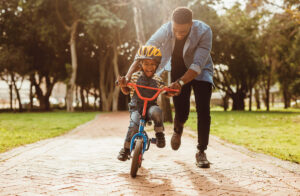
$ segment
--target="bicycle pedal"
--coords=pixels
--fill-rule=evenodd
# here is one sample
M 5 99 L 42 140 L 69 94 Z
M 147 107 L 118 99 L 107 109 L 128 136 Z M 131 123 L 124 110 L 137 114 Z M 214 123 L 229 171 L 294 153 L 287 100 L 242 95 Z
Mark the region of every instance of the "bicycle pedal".
M 151 142 L 152 144 L 156 144 L 157 141 L 156 138 L 151 138 Z

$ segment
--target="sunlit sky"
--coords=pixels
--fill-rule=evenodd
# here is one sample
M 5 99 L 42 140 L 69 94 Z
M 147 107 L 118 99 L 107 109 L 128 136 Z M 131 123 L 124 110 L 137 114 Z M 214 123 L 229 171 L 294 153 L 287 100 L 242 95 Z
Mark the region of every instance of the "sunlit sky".
M 223 7 L 227 8 L 231 8 L 236 2 L 239 2 L 241 4 L 241 8 L 244 9 L 246 4 L 247 0 L 222 0 L 220 4 L 213 6 L 212 7 L 216 9 L 218 14 L 221 15 L 225 13 L 225 9 L 224 11 Z M 266 9 L 270 11 L 275 13 L 283 11 L 281 9 L 275 6 L 267 5 L 269 6 L 265 6 L 265 10 Z M 283 4 L 283 0 L 271 0 L 271 2 L 277 5 L 281 6 Z

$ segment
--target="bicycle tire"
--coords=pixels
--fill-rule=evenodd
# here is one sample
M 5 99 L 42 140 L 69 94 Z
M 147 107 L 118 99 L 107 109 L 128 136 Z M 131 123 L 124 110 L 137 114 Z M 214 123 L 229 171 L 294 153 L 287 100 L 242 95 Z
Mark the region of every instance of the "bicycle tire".
M 142 159 L 143 140 L 139 138 L 139 139 L 136 140 L 134 151 L 131 164 L 131 168 L 130 173 L 132 177 L 136 177 L 137 172 L 139 167 L 141 167 Z

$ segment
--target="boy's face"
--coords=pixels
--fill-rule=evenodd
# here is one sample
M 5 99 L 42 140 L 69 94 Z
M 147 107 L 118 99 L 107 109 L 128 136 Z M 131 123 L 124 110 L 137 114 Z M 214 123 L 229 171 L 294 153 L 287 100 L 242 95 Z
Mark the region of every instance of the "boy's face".
M 155 73 L 157 67 L 157 63 L 154 60 L 146 59 L 142 61 L 142 68 L 144 72 L 147 77 L 152 77 Z

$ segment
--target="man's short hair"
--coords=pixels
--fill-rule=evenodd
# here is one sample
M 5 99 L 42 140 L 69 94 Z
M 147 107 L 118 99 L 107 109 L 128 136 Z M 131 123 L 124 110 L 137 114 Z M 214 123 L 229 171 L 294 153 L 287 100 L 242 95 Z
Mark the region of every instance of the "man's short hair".
M 192 10 L 188 9 L 190 8 L 184 7 L 179 7 L 177 8 L 173 11 L 172 18 L 173 21 L 178 24 L 185 24 L 192 23 L 192 19 L 193 15 Z

